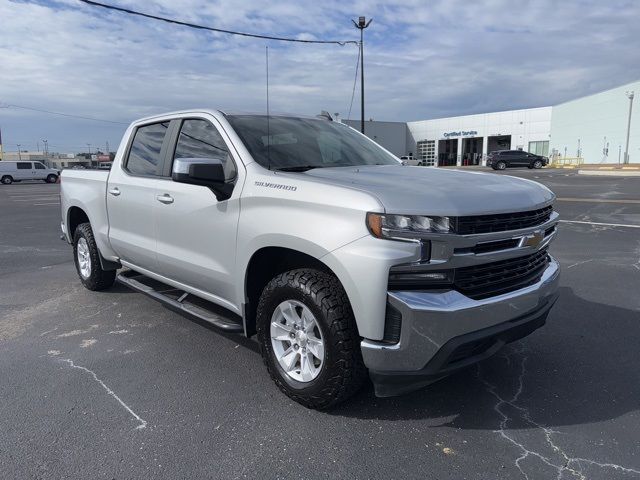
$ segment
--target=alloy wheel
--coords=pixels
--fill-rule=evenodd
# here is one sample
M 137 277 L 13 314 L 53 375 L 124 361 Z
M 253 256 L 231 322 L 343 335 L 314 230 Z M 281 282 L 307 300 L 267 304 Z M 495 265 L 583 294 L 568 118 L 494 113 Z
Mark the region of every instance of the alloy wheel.
M 315 317 L 308 307 L 296 300 L 286 300 L 278 305 L 275 309 L 271 319 L 270 330 L 271 343 L 274 354 L 280 366 L 290 378 L 299 382 L 306 383 L 313 381 L 320 373 L 324 362 L 325 348 L 322 333 Z
M 82 237 L 78 240 L 77 247 L 77 257 L 79 269 L 81 274 L 84 279 L 89 278 L 91 274 L 91 260 L 89 247 L 86 239 Z

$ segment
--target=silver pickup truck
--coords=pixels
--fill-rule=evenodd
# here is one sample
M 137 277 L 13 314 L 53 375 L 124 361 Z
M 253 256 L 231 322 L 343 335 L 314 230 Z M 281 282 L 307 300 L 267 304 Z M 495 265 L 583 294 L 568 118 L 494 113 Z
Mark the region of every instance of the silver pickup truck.
M 403 166 L 392 154 L 348 126 L 327 118 L 233 114 L 212 110 L 192 110 L 150 117 L 132 123 L 127 129 L 110 172 L 64 170 L 61 183 L 63 237 L 73 245 L 75 262 L 81 282 L 90 290 L 102 290 L 119 281 L 182 312 L 205 320 L 225 331 L 257 336 L 267 369 L 281 391 L 309 408 L 328 408 L 350 397 L 370 377 L 378 396 L 392 396 L 424 386 L 492 354 L 505 344 L 523 337 L 543 325 L 557 297 L 559 266 L 547 250 L 556 233 L 557 214 L 553 210 L 554 193 L 536 182 L 493 174 Z

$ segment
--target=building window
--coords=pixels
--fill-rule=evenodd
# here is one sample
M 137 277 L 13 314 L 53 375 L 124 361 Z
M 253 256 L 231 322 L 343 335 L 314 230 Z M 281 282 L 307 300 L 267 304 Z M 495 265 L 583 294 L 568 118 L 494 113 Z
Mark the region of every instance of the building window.
M 529 142 L 529 146 L 528 150 L 530 154 L 531 153 L 547 157 L 549 152 L 549 141 L 533 141 Z
M 435 146 L 435 140 L 423 140 L 418 142 L 417 143 L 417 154 L 418 160 L 422 161 L 426 166 L 434 166 L 436 161 Z

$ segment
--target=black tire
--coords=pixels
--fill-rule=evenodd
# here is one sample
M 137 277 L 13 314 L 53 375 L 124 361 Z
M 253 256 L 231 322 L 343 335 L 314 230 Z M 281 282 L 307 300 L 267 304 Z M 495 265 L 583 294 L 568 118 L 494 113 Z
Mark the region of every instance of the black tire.
M 13 178 L 11 176 L 5 175 L 7 176 L 3 176 L 0 180 L 2 184 L 8 185 L 12 183 L 13 182 Z
M 502 170 L 506 169 L 506 163 L 503 161 L 498 161 L 495 168 L 498 170 Z
M 56 182 L 58 177 L 54 174 L 49 174 L 46 179 L 46 183 L 54 183 Z
M 347 296 L 338 279 L 333 275 L 314 269 L 297 269 L 280 274 L 270 281 L 262 292 L 257 309 L 257 334 L 264 362 L 271 377 L 278 387 L 288 396 L 305 407 L 315 409 L 328 409 L 346 400 L 359 390 L 367 378 L 367 372 L 363 362 L 360 347 L 360 341 L 353 313 Z M 283 370 L 274 354 L 270 333 L 271 320 L 276 307 L 286 300 L 294 300 L 303 304 L 313 313 L 320 329 L 325 347 L 323 364 L 317 377 L 309 382 L 300 382 L 293 379 Z
M 532 168 L 537 169 L 543 168 L 542 167 L 543 165 L 541 160 L 537 160 L 533 162 L 532 167 Z
M 76 228 L 73 238 L 73 249 L 75 266 L 79 277 L 83 285 L 89 290 L 96 291 L 104 290 L 110 288 L 114 283 L 117 271 L 115 270 L 103 270 L 100 262 L 99 253 L 93 234 L 91 227 L 89 223 L 83 223 Z M 78 255 L 78 243 L 81 239 L 85 240 L 88 246 L 90 262 L 89 272 L 89 276 L 84 276 L 81 272 Z

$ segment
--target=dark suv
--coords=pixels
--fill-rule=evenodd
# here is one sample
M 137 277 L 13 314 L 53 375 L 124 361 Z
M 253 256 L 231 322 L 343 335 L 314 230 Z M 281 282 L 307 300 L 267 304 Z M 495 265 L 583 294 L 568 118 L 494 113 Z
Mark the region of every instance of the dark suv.
M 489 166 L 495 170 L 502 170 L 508 167 L 525 167 L 539 169 L 548 164 L 548 158 L 530 153 L 520 150 L 502 150 L 491 152 L 487 157 L 487 166 Z

